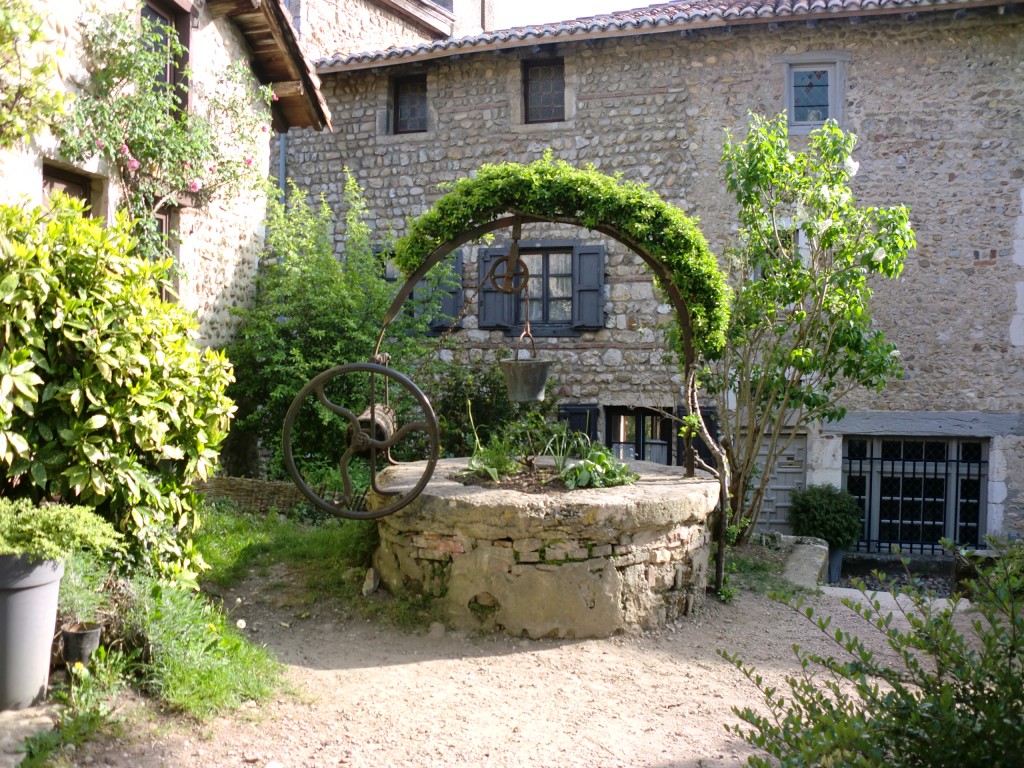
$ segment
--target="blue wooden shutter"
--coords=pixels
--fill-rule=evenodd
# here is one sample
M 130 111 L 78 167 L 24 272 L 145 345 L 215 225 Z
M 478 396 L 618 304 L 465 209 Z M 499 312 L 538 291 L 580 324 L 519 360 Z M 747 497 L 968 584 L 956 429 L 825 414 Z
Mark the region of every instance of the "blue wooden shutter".
M 463 254 L 461 250 L 456 250 L 451 266 L 451 271 L 454 284 L 445 290 L 440 306 L 440 316 L 433 318 L 430 323 L 430 328 L 432 332 L 443 333 L 451 327 L 458 328 L 462 327 L 460 315 L 463 303 Z
M 586 245 L 575 249 L 573 261 L 573 295 L 572 326 L 577 329 L 599 329 L 604 327 L 604 297 L 603 293 L 605 249 L 604 245 Z
M 503 248 L 493 248 L 479 249 L 479 279 L 478 302 L 479 311 L 478 326 L 482 329 L 506 329 L 512 326 L 513 311 L 512 294 L 506 294 L 499 291 L 486 279 L 494 261 L 508 254 L 507 246 Z

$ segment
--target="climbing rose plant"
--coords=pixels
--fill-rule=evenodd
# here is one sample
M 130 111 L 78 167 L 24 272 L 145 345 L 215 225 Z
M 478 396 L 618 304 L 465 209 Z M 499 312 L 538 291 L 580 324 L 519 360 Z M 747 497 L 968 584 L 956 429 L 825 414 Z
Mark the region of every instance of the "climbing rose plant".
M 120 206 L 135 222 L 135 232 L 143 254 L 157 259 L 170 255 L 167 234 L 160 231 L 156 215 L 181 204 L 199 208 L 218 196 L 230 196 L 262 182 L 256 162 L 257 148 L 270 130 L 268 102 L 274 98 L 268 88 L 253 88 L 247 65 L 239 61 L 229 66 L 216 82 L 201 91 L 194 88 L 192 109 L 185 108 L 189 101 L 188 70 L 179 83 L 166 82 L 166 62 L 182 60 L 185 50 L 171 30 L 143 18 L 133 14 L 89 15 L 81 22 L 84 55 L 88 76 L 67 117 L 54 127 L 61 154 L 77 164 L 98 158 L 103 161 L 122 192 Z
M 50 82 L 56 72 L 53 48 L 46 48 L 43 30 L 43 17 L 34 10 L 31 3 L 20 0 L 0 0 L 0 149 L 6 149 L 31 136 L 60 115 L 64 104 L 64 95 L 50 88 Z

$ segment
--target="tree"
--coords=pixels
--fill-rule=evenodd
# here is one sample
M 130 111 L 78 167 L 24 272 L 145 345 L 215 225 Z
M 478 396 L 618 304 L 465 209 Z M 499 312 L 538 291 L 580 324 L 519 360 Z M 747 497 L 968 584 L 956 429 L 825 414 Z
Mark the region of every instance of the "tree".
M 718 461 L 728 513 L 722 525 L 735 526 L 739 541 L 746 541 L 756 524 L 774 464 L 800 431 L 815 422 L 836 420 L 844 416 L 843 398 L 858 388 L 881 389 L 891 378 L 901 376 L 898 351 L 872 323 L 870 276 L 894 278 L 900 274 L 907 252 L 916 245 L 906 206 L 882 208 L 857 206 L 848 183 L 859 167 L 851 156 L 857 139 L 831 121 L 808 136 L 806 151 L 791 151 L 785 114 L 772 119 L 752 116 L 747 137 L 738 143 L 728 135 L 723 155 L 726 184 L 739 206 L 738 246 L 729 250 L 727 270 L 733 290 L 731 318 L 722 354 L 707 360 L 698 380 L 717 405 L 720 432 Z

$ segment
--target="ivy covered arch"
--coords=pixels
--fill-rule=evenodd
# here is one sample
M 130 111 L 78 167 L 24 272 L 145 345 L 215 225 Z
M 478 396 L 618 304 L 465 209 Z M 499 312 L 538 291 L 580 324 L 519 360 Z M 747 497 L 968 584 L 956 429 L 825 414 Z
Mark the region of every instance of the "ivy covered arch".
M 385 316 L 384 328 L 394 320 L 415 285 L 432 268 L 456 248 L 516 223 L 549 222 L 580 226 L 615 239 L 640 256 L 654 274 L 655 282 L 674 308 L 680 331 L 676 350 L 687 369 L 701 356 L 713 356 L 724 346 L 729 304 L 726 280 L 697 225 L 678 208 L 666 202 L 645 185 L 602 174 L 591 166 L 581 170 L 553 157 L 550 151 L 532 164 L 508 163 L 482 166 L 474 177 L 461 179 L 427 211 L 411 222 L 409 233 L 395 243 L 395 263 L 409 278 Z

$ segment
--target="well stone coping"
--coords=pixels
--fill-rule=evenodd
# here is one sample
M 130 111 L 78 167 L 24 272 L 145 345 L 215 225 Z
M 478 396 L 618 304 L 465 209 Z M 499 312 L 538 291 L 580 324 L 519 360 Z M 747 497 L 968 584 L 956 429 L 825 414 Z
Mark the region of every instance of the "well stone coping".
M 373 560 L 382 580 L 391 592 L 429 594 L 442 602 L 448 619 L 458 626 L 494 629 L 531 637 L 597 637 L 656 628 L 685 613 L 702 600 L 706 586 L 710 538 L 706 522 L 718 499 L 718 482 L 705 477 L 685 478 L 682 469 L 644 462 L 629 462 L 641 478 L 631 486 L 535 494 L 497 487 L 465 485 L 452 478 L 466 467 L 466 459 L 441 460 L 423 493 L 408 506 L 378 521 L 381 542 Z M 378 475 L 378 485 L 386 491 L 412 487 L 422 475 L 423 463 L 390 466 Z M 366 500 L 370 508 L 387 503 L 388 499 L 371 492 Z

